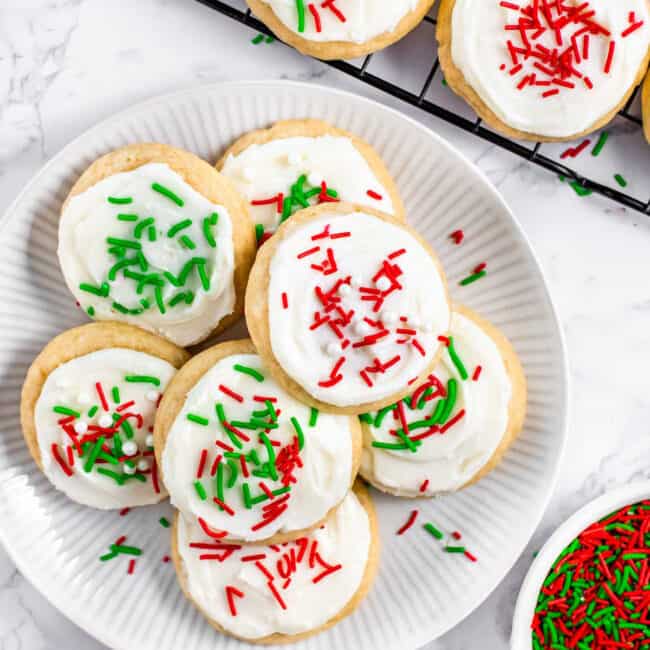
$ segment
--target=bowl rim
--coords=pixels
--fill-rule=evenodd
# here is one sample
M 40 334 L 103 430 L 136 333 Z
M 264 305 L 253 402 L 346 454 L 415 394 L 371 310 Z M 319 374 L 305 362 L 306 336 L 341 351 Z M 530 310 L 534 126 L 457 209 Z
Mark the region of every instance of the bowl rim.
M 510 643 L 511 650 L 532 650 L 530 623 L 532 619 L 540 588 L 554 561 L 564 548 L 586 528 L 591 524 L 612 512 L 627 505 L 632 505 L 646 498 L 650 498 L 650 480 L 642 480 L 629 483 L 606 492 L 583 506 L 561 524 L 551 535 L 536 556 L 525 577 L 519 592 L 515 606 Z

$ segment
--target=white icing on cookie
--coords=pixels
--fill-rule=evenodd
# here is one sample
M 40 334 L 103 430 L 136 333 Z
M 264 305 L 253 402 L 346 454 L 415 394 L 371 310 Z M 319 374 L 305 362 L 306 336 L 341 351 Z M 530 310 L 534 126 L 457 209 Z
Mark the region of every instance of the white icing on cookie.
M 283 200 L 292 195 L 291 189 L 303 176 L 303 193 L 315 195 L 305 200 L 310 206 L 319 202 L 319 192 L 314 193 L 315 188 L 321 188 L 323 182 L 342 200 L 370 206 L 392 215 L 394 208 L 389 193 L 380 183 L 364 157 L 349 138 L 330 135 L 315 137 L 292 137 L 276 139 L 264 144 L 252 144 L 236 156 L 228 155 L 223 166 L 222 173 L 233 181 L 240 193 L 247 199 L 251 216 L 255 224 L 262 224 L 266 232 L 274 232 L 283 218 Z M 292 213 L 306 205 L 293 201 Z
M 379 35 L 392 32 L 406 15 L 418 7 L 419 0 L 332 0 L 312 2 L 304 1 L 305 12 L 304 27 L 301 32 L 298 5 L 295 0 L 262 0 L 271 7 L 278 19 L 289 29 L 305 39 L 318 42 L 333 41 L 341 41 L 357 43 L 364 43 Z
M 164 486 L 153 475 L 153 448 L 146 442 L 153 425 L 157 404 L 145 398 L 153 385 L 162 393 L 176 371 L 171 364 L 155 356 L 125 348 L 111 348 L 90 353 L 68 361 L 51 372 L 45 382 L 35 407 L 34 418 L 44 473 L 55 486 L 75 501 L 93 507 L 105 509 L 144 505 L 157 502 L 166 497 Z M 137 464 L 145 458 L 148 471 L 142 472 Z M 104 438 L 105 449 L 101 450 L 96 444 L 100 437 Z M 97 452 L 97 462 L 90 460 Z M 123 420 L 116 429 L 116 420 Z
M 366 476 L 400 495 L 430 495 L 457 490 L 474 476 L 488 461 L 498 446 L 507 430 L 512 386 L 505 364 L 497 345 L 492 338 L 473 321 L 455 311 L 452 316 L 451 331 L 453 346 L 466 372 L 466 380 L 453 361 L 448 349 L 444 351 L 440 362 L 432 375 L 437 381 L 425 382 L 432 389 L 425 393 L 421 384 L 415 392 L 417 403 L 414 408 L 403 402 L 390 412 L 369 414 L 374 423 L 368 426 L 370 437 L 364 435 L 364 448 L 362 456 L 362 471 Z M 419 446 L 413 451 L 406 448 L 402 438 L 391 434 L 399 428 L 403 432 L 400 408 L 409 428 L 409 437 Z M 449 386 L 453 379 L 457 396 L 444 415 L 442 406 L 454 391 Z M 391 446 L 382 449 L 371 443 Z M 428 480 L 426 489 L 421 492 L 420 487 Z
M 405 229 L 366 213 L 356 212 L 351 214 L 327 215 L 292 230 L 279 244 L 271 261 L 268 295 L 270 337 L 273 353 L 285 372 L 315 398 L 337 406 L 357 405 L 383 399 L 400 391 L 429 365 L 440 347 L 437 335 L 447 333 L 450 315 L 444 280 L 434 260 L 413 236 Z M 333 359 L 331 343 L 340 344 L 341 350 L 337 359 Z M 397 321 L 382 322 L 384 315 L 397 314 Z M 414 328 L 414 320 L 428 327 Z M 349 285 L 352 290 L 341 292 L 342 285 Z
M 124 321 L 158 333 L 180 345 L 188 345 L 202 340 L 213 330 L 221 319 L 233 312 L 235 302 L 233 237 L 231 219 L 225 207 L 211 202 L 194 189 L 166 164 L 150 163 L 130 171 L 111 175 L 71 199 L 61 215 L 58 254 L 66 282 L 80 304 L 94 319 Z M 183 202 L 183 206 L 152 188 L 153 183 L 169 190 Z M 90 292 L 79 287 L 90 284 Z
M 179 516 L 177 527 L 178 550 L 186 577 L 189 594 L 204 613 L 227 631 L 243 638 L 256 639 L 275 633 L 296 634 L 317 628 L 339 613 L 360 587 L 368 560 L 372 538 L 369 517 L 354 492 L 350 492 L 325 525 L 308 536 L 281 546 L 248 545 L 240 546 L 220 543 L 206 536 L 198 525 Z M 213 548 L 195 548 L 191 544 L 208 544 Z M 211 559 L 199 559 L 208 555 Z M 229 595 L 233 606 L 231 611 Z
M 343 498 L 350 485 L 352 470 L 352 443 L 349 417 L 318 413 L 314 426 L 310 409 L 289 396 L 271 377 L 256 354 L 237 354 L 218 361 L 189 392 L 182 408 L 170 429 L 162 456 L 163 474 L 173 504 L 187 517 L 202 518 L 210 528 L 228 532 L 228 538 L 251 541 L 269 538 L 279 532 L 295 531 L 315 525 Z M 274 477 L 268 465 L 270 458 L 263 436 L 268 436 L 278 473 Z M 236 369 L 237 365 L 254 370 L 264 381 Z M 222 405 L 227 425 L 221 425 L 216 403 Z M 304 445 L 298 440 L 299 436 L 293 418 L 304 435 Z M 276 493 L 272 499 L 265 497 L 264 487 Z M 224 511 L 214 500 L 215 496 L 229 507 Z M 199 482 L 205 492 L 205 500 L 195 483 L 200 474 Z M 265 397 L 273 398 L 271 411 Z M 240 457 L 243 453 L 245 459 L 246 475 Z M 247 498 L 252 501 L 251 508 L 246 507 Z M 205 461 L 200 460 L 205 449 Z
M 468 83 L 500 120 L 515 129 L 548 137 L 567 137 L 587 130 L 617 106 L 634 83 L 650 44 L 650 15 L 647 0 L 591 0 L 581 13 L 586 16 L 595 11 L 586 24 L 577 19 L 561 31 L 561 45 L 541 11 L 538 17 L 544 32 L 535 27 L 526 27 L 525 37 L 531 45 L 529 51 L 518 30 L 505 30 L 505 25 L 517 25 L 520 19 L 527 25 L 532 25 L 532 18 L 516 10 L 502 7 L 499 0 L 456 0 L 452 16 L 452 59 Z M 560 54 L 570 49 L 563 77 L 552 55 L 554 49 Z M 615 43 L 610 71 L 606 72 L 610 43 Z M 583 2 L 572 0 L 561 4 L 573 10 Z M 514 4 L 525 10 L 534 3 L 524 0 Z M 554 8 L 551 12 L 553 22 L 563 20 L 567 13 L 560 17 Z M 587 31 L 596 24 L 605 29 L 596 35 Z M 508 49 L 509 39 L 514 49 L 512 53 Z M 628 31 L 642 21 L 640 28 Z M 525 51 L 534 53 L 526 58 Z M 534 83 L 529 77 L 535 73 Z

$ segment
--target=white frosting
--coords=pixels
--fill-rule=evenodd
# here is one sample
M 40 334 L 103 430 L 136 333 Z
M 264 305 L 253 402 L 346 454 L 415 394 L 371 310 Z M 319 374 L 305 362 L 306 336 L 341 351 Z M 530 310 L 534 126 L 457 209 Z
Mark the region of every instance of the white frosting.
M 583 58 L 583 34 L 577 37 L 580 60 L 572 59 L 573 67 L 584 77 L 588 77 L 593 84 L 592 90 L 579 78 L 572 76 L 568 81 L 575 84 L 575 88 L 527 86 L 521 91 L 516 87 L 526 76 L 534 72 L 539 80 L 551 79 L 536 67 L 537 58 L 519 56 L 518 62 L 523 65 L 521 70 L 511 75 L 514 64 L 507 47 L 508 38 L 517 47 L 524 47 L 518 31 L 504 31 L 505 24 L 516 24 L 522 16 L 520 12 L 500 6 L 499 0 L 456 0 L 452 17 L 452 58 L 467 82 L 488 106 L 503 122 L 516 129 L 549 137 L 568 137 L 588 129 L 617 106 L 634 83 L 650 44 L 650 16 L 647 0 L 591 0 L 588 11 L 594 10 L 596 14 L 593 20 L 611 32 L 611 36 L 590 35 L 587 60 Z M 548 30 L 532 42 L 532 47 L 539 45 L 551 49 L 558 48 L 554 30 Z M 644 25 L 624 38 L 621 34 L 630 26 L 629 13 L 634 11 L 635 21 L 644 21 Z M 575 24 L 565 33 L 563 46 L 558 47 L 560 52 L 565 50 L 572 34 L 582 28 L 583 24 Z M 616 43 L 610 73 L 604 72 L 611 39 Z M 560 94 L 543 99 L 540 95 L 552 88 L 559 88 Z M 568 6 L 580 5 L 579 0 L 562 3 Z M 515 2 L 523 8 L 532 3 Z
M 452 421 L 462 410 L 465 414 L 444 432 L 437 432 L 423 439 L 417 451 L 384 449 L 371 446 L 372 441 L 391 444 L 400 443 L 400 439 L 389 433 L 400 426 L 400 421 L 395 418 L 393 412 L 387 413 L 378 427 L 371 425 L 367 427 L 371 437 L 365 434 L 362 464 L 363 474 L 395 492 L 405 495 L 430 495 L 457 490 L 474 476 L 486 463 L 495 451 L 507 429 L 509 418 L 509 406 L 512 395 L 512 386 L 504 361 L 496 344 L 476 323 L 455 311 L 452 316 L 451 333 L 455 348 L 468 374 L 467 380 L 462 379 L 447 350 L 443 352 L 441 360 L 433 374 L 446 387 L 450 379 L 456 379 L 458 390 L 455 405 L 446 422 Z M 431 418 L 440 400 L 436 389 L 423 409 L 413 409 L 407 404 L 402 404 L 408 424 Z M 410 438 L 428 432 L 429 426 L 413 429 Z M 472 380 L 476 366 L 482 367 L 477 381 Z M 420 488 L 424 481 L 428 481 L 426 490 L 421 493 Z
M 211 202 L 194 189 L 166 164 L 150 163 L 130 171 L 109 176 L 70 200 L 60 219 L 58 254 L 66 282 L 83 309 L 94 311 L 94 319 L 125 321 L 156 332 L 181 345 L 196 343 L 206 337 L 224 317 L 232 313 L 235 304 L 233 235 L 230 217 L 225 207 Z M 108 278 L 109 270 L 121 259 L 136 259 L 138 250 L 126 247 L 124 257 L 120 258 L 110 252 L 109 237 L 136 242 L 148 263 L 148 268 L 143 268 L 137 263 L 118 270 L 113 281 Z M 176 287 L 162 273 L 167 270 L 177 279 L 183 268 L 193 258 L 206 258 L 204 267 L 210 284 L 207 291 L 196 265 L 191 268 L 183 286 Z M 124 276 L 128 273 L 156 274 L 165 281 L 161 289 L 164 314 L 156 303 L 154 284 L 143 285 L 141 294 L 136 293 L 138 280 Z M 107 282 L 110 289 L 108 297 L 97 296 L 80 289 L 80 284 L 85 283 L 97 287 Z M 155 182 L 172 191 L 184 202 L 183 207 L 151 188 Z M 141 309 L 140 299 L 148 300 L 150 306 L 139 315 L 125 314 L 113 307 L 115 302 L 129 309 Z M 218 223 L 209 226 L 215 246 L 211 245 L 204 234 L 204 219 L 218 213 Z M 175 296 L 189 290 L 194 297 L 190 305 L 182 301 L 169 305 Z M 187 219 L 193 222 L 172 236 L 167 236 L 171 227 Z M 152 216 L 155 221 L 151 231 L 148 225 L 136 236 L 137 225 Z M 110 203 L 107 197 L 132 198 L 132 202 L 127 204 Z M 117 214 L 137 215 L 139 221 L 125 221 L 118 219 Z M 194 243 L 194 249 L 184 246 L 185 236 Z M 154 229 L 155 241 L 150 240 Z
M 155 356 L 125 348 L 110 348 L 83 355 L 61 365 L 48 375 L 35 407 L 34 418 L 44 472 L 54 485 L 75 501 L 93 507 L 105 509 L 144 505 L 158 502 L 167 495 L 164 486 L 158 481 L 158 492 L 151 473 L 155 464 L 151 439 L 147 439 L 153 429 L 158 397 L 164 390 L 176 371 L 171 364 Z M 87 473 L 83 468 L 96 442 L 92 440 L 81 458 L 74 451 L 75 445 L 70 435 L 65 431 L 66 426 L 82 444 L 85 435 L 90 436 L 100 434 L 93 427 L 107 428 L 105 443 L 113 456 L 122 459 L 129 455 L 128 463 L 124 460 L 116 464 L 100 460 Z M 69 466 L 68 447 L 72 448 L 73 455 L 72 476 L 67 476 L 52 452 L 52 444 L 56 444 L 64 463 Z M 114 414 L 121 416 L 128 414 L 139 414 L 143 419 L 131 415 L 115 436 L 109 431 L 113 428 Z M 59 405 L 80 414 L 69 423 L 59 424 L 69 416 L 52 410 Z M 114 478 L 98 472 L 99 468 L 114 472 L 123 478 L 125 474 L 136 476 L 120 485 Z M 124 379 L 134 377 L 148 376 L 157 378 L 160 385 Z M 96 386 L 98 381 L 109 408 L 105 410 Z M 122 455 L 118 454 L 114 437 L 122 441 Z M 119 402 L 114 401 L 113 387 L 118 389 Z M 118 411 L 118 407 L 132 401 L 136 402 Z M 152 389 L 155 389 L 156 399 L 152 399 Z M 126 432 L 133 432 L 133 437 L 129 438 Z
M 207 616 L 229 632 L 243 638 L 256 639 L 275 633 L 296 634 L 317 628 L 339 613 L 360 587 L 365 571 L 372 541 L 369 516 L 354 493 L 350 492 L 325 525 L 305 538 L 273 548 L 261 545 L 248 545 L 216 550 L 191 548 L 190 543 L 215 543 L 204 535 L 198 525 L 179 516 L 177 530 L 178 548 L 191 597 Z M 233 587 L 244 595 L 233 597 L 236 615 L 232 615 L 226 593 L 226 587 Z M 273 576 L 272 582 L 254 561 L 242 561 L 242 557 L 265 554 L 258 562 Z M 327 571 L 327 566 L 342 566 L 314 583 L 315 578 Z M 223 560 L 199 560 L 201 554 L 219 555 Z M 285 610 L 270 590 L 269 583 L 274 586 L 285 605 Z M 292 555 L 297 560 L 295 572 L 287 573 Z
M 189 392 L 182 408 L 170 429 L 162 458 L 163 472 L 172 502 L 185 516 L 201 517 L 211 528 L 228 531 L 228 538 L 253 541 L 268 538 L 279 532 L 294 531 L 313 526 L 325 516 L 330 509 L 342 500 L 349 487 L 352 473 L 352 443 L 349 417 L 319 413 L 315 426 L 310 426 L 310 409 L 289 396 L 268 374 L 255 354 L 227 356 L 215 364 Z M 265 403 L 253 400 L 255 395 L 276 398 L 275 410 L 280 411 L 277 421 L 278 428 L 268 431 L 268 439 L 282 443 L 273 448 L 277 459 L 281 449 L 294 442 L 297 433 L 290 419 L 295 417 L 304 434 L 305 444 L 299 455 L 303 468 L 296 467 L 286 510 L 269 524 L 252 530 L 263 518 L 263 508 L 272 502 L 267 500 L 246 509 L 242 484 L 247 483 L 253 498 L 263 495 L 260 480 L 273 492 L 284 487 L 282 471 L 277 478 L 245 477 L 239 459 L 230 459 L 237 470 L 236 483 L 230 488 L 226 487 L 231 475 L 226 456 L 222 459 L 224 483 L 223 499 L 234 512 L 233 517 L 215 504 L 217 474 L 210 474 L 216 457 L 227 451 L 215 445 L 216 439 L 228 445 L 238 454 L 249 454 L 254 449 L 261 464 L 268 462 L 268 452 L 258 436 L 264 429 L 251 430 L 236 425 L 251 441 L 241 441 L 242 446 L 239 450 L 220 424 L 215 409 L 215 403 L 222 403 L 227 422 L 250 422 L 252 411 L 266 409 Z M 203 448 L 208 452 L 201 480 L 208 497 L 201 500 L 194 485 Z M 255 369 L 265 378 L 262 382 L 233 368 L 236 364 Z M 209 419 L 207 427 L 188 420 L 188 413 Z M 220 391 L 221 384 L 244 398 L 242 403 Z M 246 463 L 249 473 L 262 468 L 249 457 Z M 257 417 L 270 422 L 269 416 Z M 283 494 L 273 500 L 284 498 Z
M 341 200 L 370 206 L 392 215 L 394 208 L 389 193 L 380 183 L 364 157 L 349 138 L 329 135 L 315 137 L 293 137 L 273 140 L 264 144 L 253 144 L 236 156 L 228 155 L 221 172 L 230 178 L 244 197 L 248 200 L 250 213 L 255 223 L 263 225 L 266 232 L 274 232 L 280 222 L 281 217 L 276 204 L 254 206 L 251 202 L 277 197 L 280 193 L 285 197 L 290 196 L 291 188 L 302 175 L 306 175 L 305 190 L 319 187 L 324 180 L 327 187 L 336 191 Z M 368 190 L 379 195 L 380 199 L 370 197 Z M 316 195 L 309 203 L 314 204 L 319 200 Z M 304 206 L 294 205 L 294 211 Z
M 331 10 L 325 2 L 313 2 L 320 20 L 320 31 L 317 30 L 316 20 L 308 9 L 309 3 L 305 1 L 305 20 L 304 31 L 299 32 L 299 22 L 296 0 L 262 0 L 270 6 L 279 20 L 289 29 L 307 40 L 322 42 L 327 41 L 342 41 L 358 43 L 364 43 L 386 32 L 392 32 L 407 14 L 417 8 L 420 0 L 336 0 L 331 3 L 339 11 L 342 16 Z
M 444 281 L 436 264 L 425 248 L 405 229 L 365 213 L 357 212 L 352 214 L 328 215 L 293 229 L 279 244 L 270 265 L 270 280 L 268 293 L 270 337 L 273 353 L 286 373 L 317 399 L 338 406 L 356 405 L 383 399 L 404 389 L 408 381 L 418 376 L 431 362 L 439 348 L 438 335 L 448 332 L 450 314 Z M 337 266 L 336 272 L 327 275 L 311 266 L 322 266 L 329 250 Z M 373 281 L 384 263 L 395 268 L 396 289 L 392 290 L 391 281 L 384 274 Z M 324 305 L 317 295 L 319 288 L 324 293 L 330 293 L 341 302 Z M 318 320 L 327 319 L 340 322 L 333 326 L 326 322 L 311 330 L 318 312 Z M 372 345 L 354 346 L 375 335 L 379 336 Z M 384 302 L 363 300 L 363 296 L 381 296 Z M 327 387 L 322 383 L 340 376 L 339 382 Z M 378 371 L 377 360 L 386 367 L 384 372 Z M 318 238 L 328 227 L 330 236 Z M 298 258 L 316 247 L 320 250 Z M 287 308 L 283 308 L 283 294 L 286 294 Z M 338 237 L 343 232 L 351 236 Z

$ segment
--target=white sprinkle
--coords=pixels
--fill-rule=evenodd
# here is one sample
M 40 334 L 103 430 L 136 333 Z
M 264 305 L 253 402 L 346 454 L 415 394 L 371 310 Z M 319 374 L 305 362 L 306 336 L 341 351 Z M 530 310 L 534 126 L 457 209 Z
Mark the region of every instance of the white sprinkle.
M 125 463 L 123 466 L 123 472 L 128 475 L 132 475 L 136 473 L 136 467 L 133 466 L 133 467 Z
M 76 433 L 82 435 L 86 433 L 88 429 L 88 424 L 83 420 L 79 420 L 77 421 L 76 421 L 73 428 Z
M 326 354 L 332 357 L 337 357 L 339 356 L 341 352 L 341 348 L 339 344 L 334 342 L 330 342 L 326 347 Z
M 146 437 L 145 442 L 146 446 L 149 447 L 153 447 L 153 442 L 154 438 L 152 434 L 148 434 Z
M 105 428 L 109 428 L 113 424 L 113 420 L 111 416 L 107 414 L 104 414 L 99 418 L 98 423 L 100 427 Z
M 371 330 L 370 326 L 364 321 L 361 321 L 356 324 L 354 329 L 357 334 L 361 336 L 365 336 L 369 334 Z
M 146 459 L 142 459 L 138 461 L 137 465 L 137 469 L 141 471 L 145 471 L 149 469 L 149 463 Z
M 146 399 L 150 401 L 155 402 L 157 401 L 160 395 L 161 394 L 157 391 L 153 390 L 146 392 Z
M 390 326 L 395 324 L 398 319 L 398 314 L 393 311 L 387 310 L 381 313 L 381 318 L 382 322 L 386 325 Z
M 137 454 L 139 450 L 137 443 L 131 440 L 129 440 L 123 443 L 122 449 L 125 455 L 129 456 L 133 456 Z
M 85 392 L 81 392 L 77 397 L 77 401 L 81 404 L 86 405 L 90 403 L 91 399 L 89 394 Z
M 389 289 L 391 285 L 391 284 L 390 280 L 386 277 L 385 276 L 381 276 L 376 282 L 375 284 L 377 288 L 381 291 L 385 291 Z

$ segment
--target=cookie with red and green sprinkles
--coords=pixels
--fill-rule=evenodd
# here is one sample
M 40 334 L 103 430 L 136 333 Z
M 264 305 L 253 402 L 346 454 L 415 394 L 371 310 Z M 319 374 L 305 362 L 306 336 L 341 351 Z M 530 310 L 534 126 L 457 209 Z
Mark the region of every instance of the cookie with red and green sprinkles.
M 379 559 L 379 534 L 374 506 L 365 488 L 358 481 L 342 502 L 317 529 L 288 543 L 280 544 L 237 544 L 226 542 L 208 534 L 194 521 L 177 514 L 172 535 L 172 556 L 180 584 L 186 596 L 218 631 L 252 643 L 273 644 L 296 642 L 332 627 L 354 611 L 370 590 L 377 571 Z
M 304 54 L 325 60 L 354 58 L 378 51 L 396 42 L 416 27 L 428 13 L 435 0 L 333 0 L 312 1 L 308 0 L 246 0 L 252 12 L 272 30 L 278 37 Z
M 207 163 L 189 152 L 163 144 L 132 144 L 106 154 L 90 165 L 73 187 L 63 207 L 59 225 L 58 255 L 65 281 L 82 308 L 95 320 L 123 321 L 154 332 L 179 345 L 195 344 L 223 330 L 242 315 L 245 286 L 256 249 L 255 232 L 244 201 L 228 180 Z
M 153 449 L 153 425 L 160 399 L 177 370 L 190 358 L 185 350 L 162 338 L 126 324 L 114 323 L 95 323 L 68 330 L 49 342 L 31 365 L 22 389 L 21 404 L 21 422 L 25 439 L 35 462 L 56 488 L 78 503 L 102 509 L 119 509 L 155 503 L 166 497 L 167 493 L 161 481 Z
M 625 648 L 635 650 L 650 647 L 650 500 L 646 500 L 622 508 L 587 527 L 560 553 L 546 576 L 539 593 L 531 626 L 531 646 L 533 650 L 542 650 L 546 648 L 593 649 Z
M 208 534 L 224 539 L 249 542 L 262 540 L 283 541 L 296 538 L 321 523 L 328 513 L 342 501 L 357 474 L 361 451 L 361 430 L 357 418 L 324 413 L 301 403 L 285 392 L 269 373 L 249 339 L 219 344 L 194 357 L 174 378 L 161 404 L 156 420 L 154 438 L 156 454 L 171 501 L 185 517 L 194 521 Z
M 334 127 L 320 119 L 280 121 L 269 128 L 248 133 L 237 140 L 225 153 L 216 165 L 217 169 L 232 181 L 240 193 L 247 199 L 259 242 L 263 241 L 294 213 L 312 205 L 342 200 L 370 206 L 404 220 L 404 207 L 395 183 L 380 156 L 369 144 L 351 133 Z
M 425 380 L 416 383 L 406 398 L 386 407 L 360 415 L 364 433 L 364 444 L 360 473 L 368 481 L 379 489 L 397 496 L 410 497 L 423 497 L 455 491 L 477 481 L 496 467 L 522 428 L 526 409 L 526 381 L 521 364 L 511 344 L 498 329 L 466 307 L 454 305 L 449 335 L 440 337 L 445 349 L 438 364 Z

